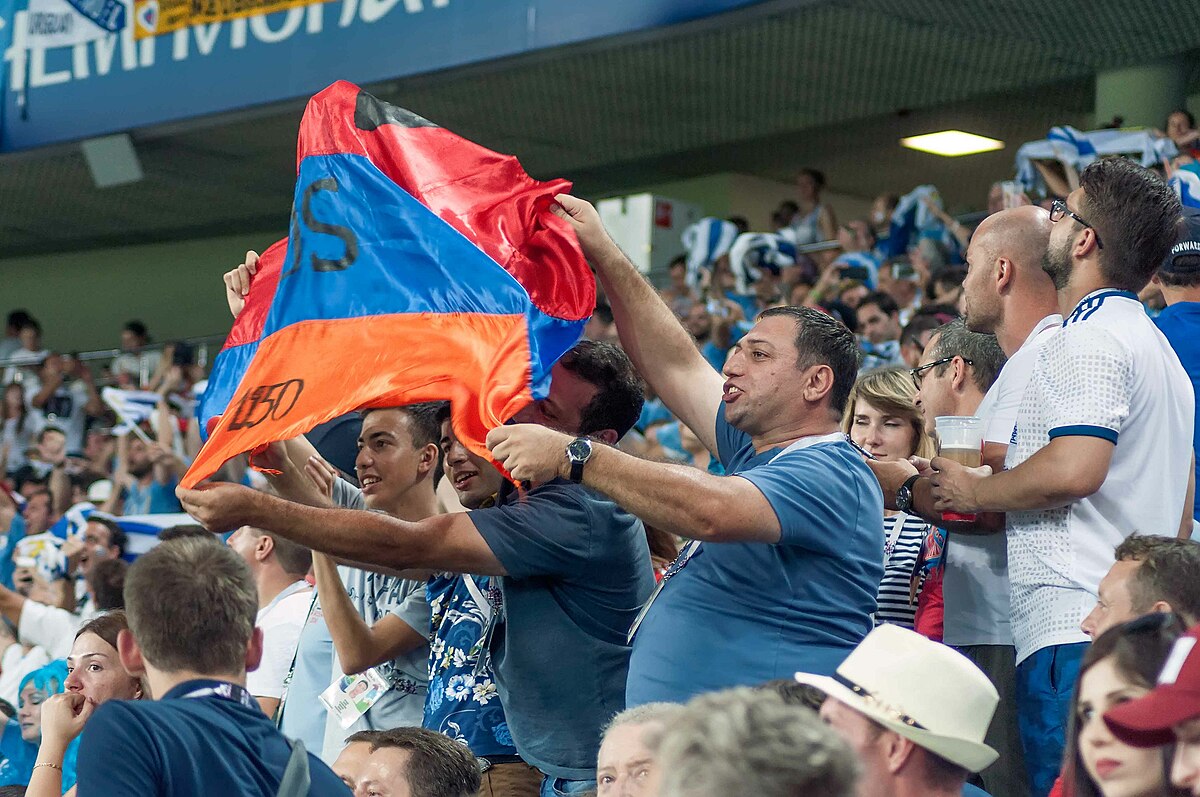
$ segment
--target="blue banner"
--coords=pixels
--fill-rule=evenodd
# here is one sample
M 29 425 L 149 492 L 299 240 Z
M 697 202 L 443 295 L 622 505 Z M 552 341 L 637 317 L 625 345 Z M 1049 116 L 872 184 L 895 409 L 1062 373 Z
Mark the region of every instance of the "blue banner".
M 333 0 L 261 16 L 198 25 L 138 41 L 130 24 L 122 32 L 70 47 L 30 49 L 22 28 L 26 11 L 13 9 L 14 0 L 0 0 L 3 87 L 0 91 L 0 151 L 20 150 L 310 95 L 340 78 L 361 84 L 435 71 L 593 39 L 680 23 L 755 4 L 761 0 L 407 0 Z

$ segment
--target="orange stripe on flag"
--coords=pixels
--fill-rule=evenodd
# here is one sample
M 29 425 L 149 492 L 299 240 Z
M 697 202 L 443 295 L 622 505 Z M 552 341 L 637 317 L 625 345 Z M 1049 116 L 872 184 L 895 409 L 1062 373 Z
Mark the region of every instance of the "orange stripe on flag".
M 455 433 L 472 451 L 491 460 L 483 441 L 488 431 L 503 423 L 531 401 L 527 325 L 524 315 L 411 313 L 346 319 L 305 321 L 288 326 L 263 340 L 235 395 L 180 484 L 188 489 L 211 475 L 228 459 L 270 442 L 289 439 L 346 412 L 371 407 L 389 407 L 427 401 L 451 400 Z

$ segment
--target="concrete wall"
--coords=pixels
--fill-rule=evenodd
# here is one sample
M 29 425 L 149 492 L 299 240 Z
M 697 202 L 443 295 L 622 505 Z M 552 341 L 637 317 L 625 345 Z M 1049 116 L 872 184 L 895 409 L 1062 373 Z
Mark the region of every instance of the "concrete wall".
M 142 319 L 156 341 L 227 333 L 231 324 L 221 281 L 222 274 L 240 261 L 247 249 L 261 250 L 279 237 L 281 233 L 264 233 L 179 242 L 0 260 L 0 314 L 19 307 L 27 308 L 42 324 L 44 345 L 55 350 L 92 350 L 119 346 L 121 326 L 130 319 Z

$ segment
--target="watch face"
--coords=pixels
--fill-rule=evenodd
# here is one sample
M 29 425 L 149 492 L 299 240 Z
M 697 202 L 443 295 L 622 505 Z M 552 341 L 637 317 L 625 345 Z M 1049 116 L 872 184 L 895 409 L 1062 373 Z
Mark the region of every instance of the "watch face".
M 590 442 L 584 439 L 576 439 L 567 445 L 567 454 L 569 459 L 573 462 L 586 462 L 591 455 L 592 449 Z

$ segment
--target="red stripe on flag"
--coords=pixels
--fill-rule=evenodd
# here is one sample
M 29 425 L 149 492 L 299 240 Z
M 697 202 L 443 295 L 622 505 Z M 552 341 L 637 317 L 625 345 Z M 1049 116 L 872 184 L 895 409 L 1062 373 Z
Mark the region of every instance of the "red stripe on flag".
M 368 132 L 336 120 L 354 119 L 359 87 L 341 80 L 310 99 L 301 128 L 298 152 L 307 155 L 345 153 L 366 156 L 389 178 L 483 250 L 523 285 L 536 306 L 548 315 L 567 320 L 584 320 L 592 314 L 595 302 L 594 279 L 569 224 L 550 211 L 554 195 L 571 191 L 570 181 L 539 182 L 529 177 L 515 157 L 496 153 L 439 127 L 407 127 L 388 123 Z
M 256 273 L 252 280 L 252 289 L 245 299 L 245 305 L 242 311 L 236 318 L 223 348 L 228 348 L 256 341 L 261 338 L 266 320 L 271 308 L 282 271 L 282 266 L 286 256 L 287 238 L 272 245 L 261 254 Z

